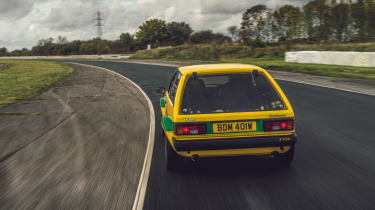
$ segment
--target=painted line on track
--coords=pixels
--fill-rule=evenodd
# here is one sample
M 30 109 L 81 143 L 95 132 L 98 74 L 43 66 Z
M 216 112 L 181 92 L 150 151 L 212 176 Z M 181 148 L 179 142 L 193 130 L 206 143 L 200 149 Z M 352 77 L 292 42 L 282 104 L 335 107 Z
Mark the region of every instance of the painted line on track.
M 69 62 L 69 63 L 77 65 L 86 66 L 95 68 L 107 71 L 124 78 L 134 85 L 144 96 L 148 103 L 150 111 L 150 120 L 149 137 L 146 152 L 142 170 L 140 177 L 138 186 L 132 210 L 142 210 L 143 208 L 144 202 L 147 186 L 152 158 L 153 149 L 154 149 L 155 127 L 155 115 L 153 106 L 151 101 L 147 95 L 140 86 L 139 86 L 134 82 L 126 77 L 118 73 L 105 68 L 100 67 L 91 65 Z
M 308 82 L 298 81 L 286 79 L 274 79 L 277 80 L 281 80 L 291 82 L 302 84 L 304 84 L 314 86 L 322 87 L 326 88 L 339 90 L 353 93 L 362 94 L 366 95 L 375 96 L 375 94 L 363 92 L 359 91 L 351 90 L 343 88 L 339 88 L 325 85 L 317 84 Z
M 274 77 L 272 77 L 276 80 L 280 80 L 297 83 L 302 84 L 310 85 L 315 86 L 327 88 L 339 90 L 353 93 L 362 94 L 366 95 L 375 96 L 375 94 L 364 92 L 358 91 L 342 88 L 335 87 L 324 85 L 313 83 L 301 81 L 289 79 L 278 79 Z M 155 63 L 139 62 L 138 61 L 134 62 L 121 61 L 117 61 L 117 62 L 130 63 L 148 65 L 162 66 L 175 67 L 180 67 L 179 65 L 173 64 L 159 64 Z M 269 70 L 268 72 L 271 74 L 271 73 Z

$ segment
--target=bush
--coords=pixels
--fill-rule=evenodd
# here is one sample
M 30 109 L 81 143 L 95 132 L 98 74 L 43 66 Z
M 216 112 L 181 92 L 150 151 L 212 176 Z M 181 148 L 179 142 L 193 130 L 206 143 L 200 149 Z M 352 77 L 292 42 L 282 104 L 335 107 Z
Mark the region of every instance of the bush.
M 283 59 L 286 51 L 301 51 L 306 50 L 329 51 L 335 50 L 336 51 L 357 51 L 368 52 L 375 51 L 375 43 L 338 44 L 337 43 L 306 45 L 299 44 L 287 46 L 285 45 L 270 45 L 263 47 L 248 46 L 240 43 L 225 43 L 221 44 L 214 43 L 210 44 L 201 44 L 197 45 L 187 44 L 170 48 L 147 50 L 139 51 L 131 58 L 138 59 L 157 59 L 180 60 L 219 60 L 222 58 L 228 59 L 243 58 L 278 58 Z
M 213 31 L 209 30 L 204 30 L 202 31 L 196 32 L 191 35 L 188 40 L 188 43 L 193 44 L 222 44 L 226 42 L 231 42 L 231 38 L 224 35 L 220 33 L 213 33 Z
M 266 43 L 258 39 L 256 40 L 248 40 L 246 43 L 246 45 L 256 48 L 261 48 L 266 47 Z

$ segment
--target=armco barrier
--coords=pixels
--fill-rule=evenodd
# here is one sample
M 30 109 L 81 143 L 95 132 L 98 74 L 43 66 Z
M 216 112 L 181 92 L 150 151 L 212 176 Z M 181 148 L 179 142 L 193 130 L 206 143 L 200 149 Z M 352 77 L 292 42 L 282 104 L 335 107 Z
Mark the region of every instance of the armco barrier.
M 295 52 L 286 52 L 285 57 L 285 61 L 288 62 L 320 64 L 345 65 L 348 66 L 371 67 L 375 67 L 375 52 L 349 52 L 327 51 L 299 51 Z

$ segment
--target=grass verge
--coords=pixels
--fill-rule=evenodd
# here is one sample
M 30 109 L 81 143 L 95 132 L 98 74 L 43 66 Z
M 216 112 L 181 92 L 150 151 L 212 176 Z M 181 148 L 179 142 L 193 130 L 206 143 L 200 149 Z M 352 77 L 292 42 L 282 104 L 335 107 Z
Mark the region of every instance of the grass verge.
M 187 44 L 174 47 L 148 50 L 141 50 L 136 52 L 131 58 L 134 59 L 156 59 L 179 60 L 218 60 L 221 58 L 264 58 L 262 57 L 271 58 L 284 58 L 285 52 L 290 51 L 347 51 L 370 52 L 375 52 L 375 42 L 370 43 L 338 43 L 316 44 L 295 44 L 287 46 L 285 45 L 273 45 L 262 47 L 249 46 L 239 43 L 207 44 L 191 45 Z
M 38 61 L 22 61 L 4 60 L 0 60 L 0 64 L 3 66 L 7 66 L 9 67 L 0 71 L 0 108 L 8 104 L 16 102 L 18 100 L 26 99 L 30 98 L 39 94 L 44 90 L 48 89 L 52 84 L 64 78 L 74 71 L 72 67 L 66 64 L 56 63 L 52 62 Z
M 310 64 L 288 63 L 285 62 L 283 57 L 286 50 L 284 46 L 279 46 L 260 48 L 254 48 L 236 43 L 238 44 L 208 45 L 183 45 L 169 48 L 146 50 L 139 51 L 130 59 L 157 59 L 181 61 L 197 60 L 208 61 L 214 61 L 230 63 L 238 63 L 253 64 L 271 70 L 286 71 L 334 77 L 340 77 L 375 80 L 375 68 L 361 67 L 345 66 L 318 64 Z M 365 51 L 375 49 L 375 43 L 368 43 L 366 44 L 358 44 L 304 45 L 295 45 L 296 50 L 301 50 L 312 49 L 316 50 L 321 49 L 326 50 L 333 49 L 337 50 L 358 49 Z
M 255 58 L 233 59 L 226 59 L 224 58 L 220 61 L 228 63 L 238 63 L 251 64 L 259 66 L 268 70 L 272 70 L 293 72 L 309 74 L 316 75 L 328 76 L 333 77 L 341 77 L 363 79 L 368 79 L 375 80 L 375 68 L 362 67 L 344 66 L 333 65 L 317 64 L 311 64 L 289 63 L 285 62 L 283 59 L 277 58 Z
M 278 57 L 282 58 L 284 55 L 285 49 L 281 47 L 254 48 L 240 44 L 224 44 L 220 45 L 214 44 L 203 44 L 199 45 L 183 45 L 174 47 L 157 49 L 147 50 L 141 50 L 136 52 L 130 59 L 155 59 L 178 60 L 202 60 L 211 61 L 218 60 L 223 57 L 228 58 L 268 57 Z

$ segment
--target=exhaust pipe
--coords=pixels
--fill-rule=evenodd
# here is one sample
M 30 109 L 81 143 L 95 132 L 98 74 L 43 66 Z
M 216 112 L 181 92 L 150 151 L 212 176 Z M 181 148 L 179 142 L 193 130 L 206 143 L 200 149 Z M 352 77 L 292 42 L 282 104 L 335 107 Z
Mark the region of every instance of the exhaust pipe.
M 270 155 L 271 158 L 276 158 L 281 154 L 279 152 L 275 151 L 273 151 Z
M 198 155 L 193 155 L 192 157 L 191 155 L 191 160 L 194 162 L 196 162 L 200 160 L 200 156 Z

